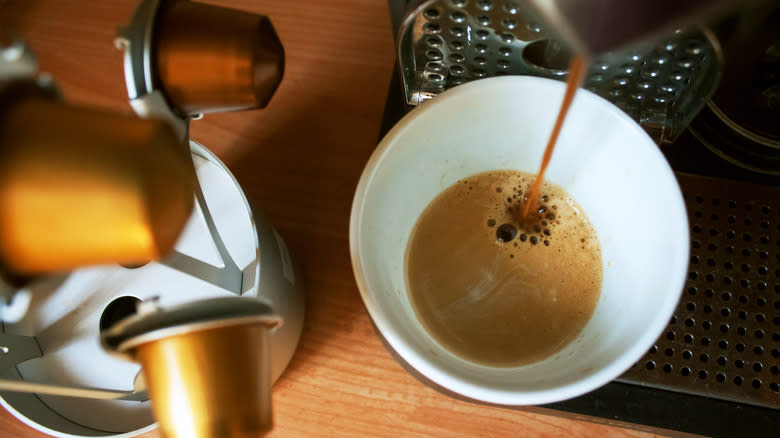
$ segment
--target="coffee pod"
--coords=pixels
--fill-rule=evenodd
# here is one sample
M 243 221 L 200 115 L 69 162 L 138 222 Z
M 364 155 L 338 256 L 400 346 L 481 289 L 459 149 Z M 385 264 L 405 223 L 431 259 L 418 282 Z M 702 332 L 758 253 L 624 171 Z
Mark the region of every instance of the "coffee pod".
M 188 146 L 177 139 L 171 127 L 161 120 L 145 120 L 95 109 L 72 106 L 20 85 L 0 95 L 0 255 L 0 269 L 19 276 L 71 269 L 87 265 L 116 263 L 134 265 L 161 258 L 170 252 L 192 213 L 197 181 Z
M 161 2 L 154 33 L 154 57 L 156 77 L 169 103 L 181 113 L 189 115 L 201 113 L 241 110 L 265 107 L 281 81 L 284 68 L 284 51 L 280 41 L 267 17 L 251 13 L 183 0 Z
M 156 309 L 151 312 L 142 312 L 125 320 L 108 330 L 102 339 L 105 348 L 123 355 L 141 364 L 154 415 L 164 436 L 170 438 L 259 437 L 272 428 L 269 333 L 280 324 L 279 318 L 272 315 L 268 306 L 252 298 L 235 297 L 206 300 L 166 310 Z
M 134 347 L 134 355 L 143 368 L 154 414 L 164 435 L 168 437 L 196 438 L 219 437 L 256 437 L 268 431 L 272 427 L 271 408 L 267 326 L 257 321 L 227 322 L 228 326 L 202 329 L 192 327 L 193 332 L 143 342 Z

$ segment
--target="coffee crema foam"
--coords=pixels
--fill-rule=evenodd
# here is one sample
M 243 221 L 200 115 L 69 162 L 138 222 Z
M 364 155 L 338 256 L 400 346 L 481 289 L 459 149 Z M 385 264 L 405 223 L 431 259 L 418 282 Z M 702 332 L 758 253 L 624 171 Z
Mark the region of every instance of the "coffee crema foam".
M 442 346 L 459 357 L 477 364 L 495 367 L 516 367 L 543 360 L 561 350 L 577 337 L 592 315 L 600 295 L 602 279 L 601 249 L 596 233 L 581 207 L 559 186 L 545 182 L 541 191 L 541 199 L 533 212 L 521 221 L 519 212 L 535 175 L 518 171 L 498 170 L 481 173 L 459 181 L 439 194 L 421 214 L 410 235 L 405 254 L 405 272 L 408 294 L 416 315 L 429 334 Z

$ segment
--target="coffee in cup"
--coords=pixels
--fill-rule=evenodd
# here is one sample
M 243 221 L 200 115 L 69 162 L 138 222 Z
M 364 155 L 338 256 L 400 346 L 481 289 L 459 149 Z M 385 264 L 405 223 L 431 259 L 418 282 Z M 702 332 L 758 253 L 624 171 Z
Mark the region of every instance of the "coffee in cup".
M 420 215 L 410 235 L 405 257 L 405 269 L 408 295 L 417 316 L 429 334 L 452 353 L 477 364 L 501 367 L 521 366 L 541 360 L 559 351 L 577 337 L 592 315 L 601 292 L 602 266 L 600 246 L 596 233 L 583 210 L 563 188 L 551 183 L 543 183 L 539 205 L 525 219 L 519 221 L 517 213 L 527 201 L 527 195 L 535 175 L 510 169 L 478 173 L 458 181 L 439 194 Z

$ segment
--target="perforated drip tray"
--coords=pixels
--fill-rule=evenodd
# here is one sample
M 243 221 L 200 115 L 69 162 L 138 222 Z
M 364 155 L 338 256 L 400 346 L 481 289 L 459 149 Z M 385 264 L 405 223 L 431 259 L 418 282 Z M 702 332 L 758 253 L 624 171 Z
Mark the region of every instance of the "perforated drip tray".
M 691 255 L 688 278 L 681 301 L 664 334 L 640 361 L 619 379 L 624 382 L 772 408 L 780 409 L 780 188 L 771 187 L 678 173 L 678 180 L 685 196 L 691 231 Z

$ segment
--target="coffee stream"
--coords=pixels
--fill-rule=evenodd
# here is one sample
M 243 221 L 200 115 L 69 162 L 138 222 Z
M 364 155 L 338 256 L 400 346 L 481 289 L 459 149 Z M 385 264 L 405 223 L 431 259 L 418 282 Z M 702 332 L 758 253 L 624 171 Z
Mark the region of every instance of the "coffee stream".
M 521 222 L 527 220 L 529 214 L 537 204 L 539 193 L 545 172 L 551 159 L 553 151 L 562 127 L 564 121 L 577 90 L 580 86 L 583 80 L 587 65 L 585 57 L 578 55 L 573 58 L 570 64 L 569 73 L 565 94 L 551 134 L 549 138 L 537 176 L 531 188 L 524 206 L 519 217 Z

